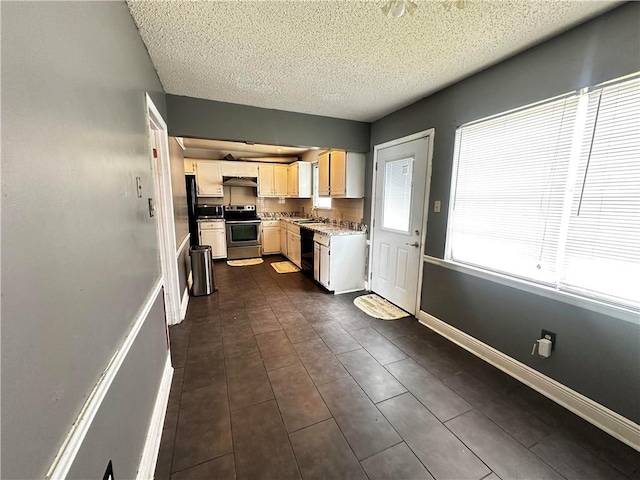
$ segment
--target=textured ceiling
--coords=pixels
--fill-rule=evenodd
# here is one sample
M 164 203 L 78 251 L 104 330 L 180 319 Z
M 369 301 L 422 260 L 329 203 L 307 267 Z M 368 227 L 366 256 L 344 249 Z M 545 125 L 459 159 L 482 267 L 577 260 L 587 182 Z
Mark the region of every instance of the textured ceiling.
M 226 2 L 180 1 L 129 1 L 128 5 L 167 93 L 282 110 L 364 121 L 372 121 L 614 7 L 620 2 L 583 1 L 467 1 L 464 9 L 444 9 L 445 2 L 416 0 L 419 6 L 414 15 L 397 19 L 383 16 L 379 7 L 385 2 L 331 1 L 230 1 Z
M 252 160 L 271 163 L 290 163 L 294 161 L 310 148 L 267 145 L 263 144 L 249 144 L 241 142 L 222 141 L 192 138 L 184 138 L 183 141 L 185 147 L 184 156 L 188 158 L 203 159 L 221 159 L 228 155 L 232 155 L 235 159 Z

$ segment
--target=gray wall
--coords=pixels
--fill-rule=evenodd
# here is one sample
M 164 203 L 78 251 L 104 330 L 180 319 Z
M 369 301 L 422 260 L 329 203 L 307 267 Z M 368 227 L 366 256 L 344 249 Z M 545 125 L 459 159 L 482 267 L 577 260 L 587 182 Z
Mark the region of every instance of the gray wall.
M 530 296 L 508 287 L 429 265 L 425 271 L 421 308 L 447 322 L 635 421 L 640 422 L 640 347 L 638 326 L 537 296 Z M 621 7 L 375 122 L 372 126 L 371 146 L 429 128 L 435 128 L 433 167 L 430 201 L 442 200 L 442 214 L 429 213 L 426 254 L 442 258 L 444 252 L 455 130 L 461 124 L 640 70 L 640 4 L 632 2 Z M 558 333 L 558 349 L 544 364 L 530 356 L 531 347 L 543 327 Z M 367 166 L 367 185 L 370 189 L 372 174 L 370 161 Z M 371 198 L 368 194 L 365 218 L 369 218 Z
M 125 336 L 160 274 L 155 219 L 148 218 L 146 197 L 153 196 L 144 93 L 149 91 L 161 113 L 165 113 L 164 93 L 125 2 L 2 2 L 2 313 L 2 478 L 40 478 L 45 474 L 94 385 Z M 157 393 L 165 355 L 163 308 L 154 307 L 131 353 L 139 360 L 126 360 L 99 414 L 101 428 L 90 432 L 90 441 L 81 450 L 79 477 L 101 478 L 110 457 L 120 478 L 133 478 L 151 413 L 152 400 Z M 136 199 L 135 176 L 142 177 L 145 199 Z M 136 422 L 124 422 L 119 419 L 137 418 Z
M 218 140 L 251 141 L 259 143 L 295 146 L 312 146 L 342 149 L 359 152 L 369 152 L 370 123 L 247 106 L 174 95 L 167 95 L 169 133 L 174 136 L 195 137 Z

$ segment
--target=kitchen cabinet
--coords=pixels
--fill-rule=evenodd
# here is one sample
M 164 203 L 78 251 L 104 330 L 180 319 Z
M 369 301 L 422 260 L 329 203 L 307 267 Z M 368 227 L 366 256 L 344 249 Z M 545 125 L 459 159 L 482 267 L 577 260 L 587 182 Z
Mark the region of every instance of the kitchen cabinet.
M 280 253 L 281 248 L 280 243 L 280 222 L 276 219 L 271 221 L 262 221 L 262 254 L 275 254 Z
M 247 177 L 254 178 L 258 177 L 258 168 L 259 164 L 255 162 L 247 161 L 220 161 L 222 173 L 223 176 L 230 177 L 236 176 L 241 177 Z
M 320 196 L 329 196 L 339 198 L 364 198 L 364 177 L 365 155 L 361 153 L 349 152 L 334 150 L 323 154 L 318 157 L 318 190 Z
M 207 197 L 223 197 L 222 172 L 220 162 L 210 161 L 196 161 L 196 168 L 197 195 Z
M 288 167 L 288 196 L 295 198 L 312 198 L 312 164 L 309 162 L 299 162 L 301 161 L 292 163 Z
M 337 294 L 361 290 L 364 288 L 366 257 L 366 235 L 362 234 L 346 235 L 329 235 L 317 232 L 314 236 L 314 279 L 329 290 Z
M 185 174 L 195 174 L 196 172 L 196 160 L 186 159 L 184 161 L 184 168 Z
M 297 266 L 301 269 L 301 245 L 300 226 L 289 222 L 287 222 L 287 258 Z
M 288 195 L 288 165 L 275 165 L 261 164 L 258 168 L 258 197 L 284 197 Z
M 210 245 L 212 248 L 212 258 L 216 259 L 227 258 L 227 252 L 225 222 L 223 221 L 214 221 L 210 222 L 198 222 L 199 240 L 200 245 Z
M 284 220 L 280 220 L 280 251 L 284 256 L 288 256 L 287 247 L 287 238 L 288 234 L 287 227 L 287 222 Z

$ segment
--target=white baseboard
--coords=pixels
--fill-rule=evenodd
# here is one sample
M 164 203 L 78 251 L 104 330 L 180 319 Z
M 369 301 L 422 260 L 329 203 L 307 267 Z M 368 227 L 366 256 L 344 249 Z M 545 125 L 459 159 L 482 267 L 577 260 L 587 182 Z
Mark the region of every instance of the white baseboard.
M 131 328 L 120 347 L 116 351 L 85 402 L 80 412 L 46 474 L 45 479 L 65 479 L 99 409 L 143 325 L 149 314 L 163 286 L 163 280 L 161 276 L 156 282 L 135 319 Z
M 171 363 L 171 356 L 167 354 L 165 365 L 147 435 L 142 455 L 137 474 L 137 479 L 142 480 L 146 480 L 153 479 L 159 451 L 163 428 L 169 397 L 173 375 L 173 369 Z
M 518 361 L 431 315 L 423 311 L 419 311 L 419 322 L 501 370 L 537 391 L 633 448 L 640 451 L 640 426 L 632 421 L 526 365 Z
M 185 288 L 181 302 L 181 310 L 180 319 L 181 321 L 185 319 L 189 300 L 189 288 L 187 285 L 187 288 Z

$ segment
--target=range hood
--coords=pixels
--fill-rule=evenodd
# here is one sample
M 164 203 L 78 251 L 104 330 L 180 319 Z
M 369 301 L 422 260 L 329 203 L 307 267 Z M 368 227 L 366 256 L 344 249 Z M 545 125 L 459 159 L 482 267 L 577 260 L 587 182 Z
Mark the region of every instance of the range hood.
M 257 178 L 253 177 L 226 176 L 224 176 L 222 181 L 223 186 L 248 187 L 258 187 Z

